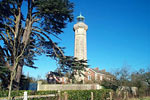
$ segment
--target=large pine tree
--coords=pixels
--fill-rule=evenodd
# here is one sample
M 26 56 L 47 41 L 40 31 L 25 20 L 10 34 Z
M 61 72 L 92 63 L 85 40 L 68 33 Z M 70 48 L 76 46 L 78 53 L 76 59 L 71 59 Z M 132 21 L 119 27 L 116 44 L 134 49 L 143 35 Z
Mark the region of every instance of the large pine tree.
M 15 80 L 14 82 L 18 84 L 19 84 L 21 75 L 22 73 L 22 69 L 24 65 L 35 68 L 35 66 L 33 66 L 36 54 L 40 54 L 44 53 L 51 57 L 57 58 L 62 57 L 63 57 L 63 53 L 60 47 L 56 46 L 58 45 L 50 38 L 53 36 L 58 38 L 57 35 L 63 33 L 62 29 L 66 26 L 67 22 L 71 22 L 73 18 L 73 3 L 72 3 L 67 0 L 1 0 L 0 3 L 0 13 L 1 11 L 0 18 L 0 43 L 1 41 L 0 48 L 0 63 L 1 67 L 5 67 L 8 68 L 11 73 L 10 75 L 9 96 L 10 98 L 10 93 L 12 88 L 13 80 Z

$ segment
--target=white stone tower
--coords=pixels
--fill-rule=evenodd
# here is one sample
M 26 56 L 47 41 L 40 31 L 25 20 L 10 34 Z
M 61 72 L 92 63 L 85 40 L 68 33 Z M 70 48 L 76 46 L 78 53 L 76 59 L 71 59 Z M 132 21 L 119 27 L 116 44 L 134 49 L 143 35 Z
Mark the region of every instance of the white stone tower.
M 73 30 L 74 28 L 75 34 L 75 43 L 74 47 L 75 45 L 74 50 L 74 57 L 75 57 L 79 60 L 87 60 L 87 45 L 86 36 L 86 32 L 88 28 L 88 27 L 84 22 L 84 18 L 85 20 L 84 15 L 83 17 L 80 13 L 80 16 L 77 17 L 77 23 L 75 24 Z

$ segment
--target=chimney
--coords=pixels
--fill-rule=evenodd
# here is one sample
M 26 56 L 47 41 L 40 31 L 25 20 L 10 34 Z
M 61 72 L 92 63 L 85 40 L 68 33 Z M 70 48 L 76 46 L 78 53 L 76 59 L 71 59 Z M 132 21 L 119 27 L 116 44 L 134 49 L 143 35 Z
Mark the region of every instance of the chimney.
M 99 71 L 99 68 L 97 67 L 93 69 L 95 69 L 95 70 Z
M 100 71 L 105 72 L 107 71 L 104 69 Z

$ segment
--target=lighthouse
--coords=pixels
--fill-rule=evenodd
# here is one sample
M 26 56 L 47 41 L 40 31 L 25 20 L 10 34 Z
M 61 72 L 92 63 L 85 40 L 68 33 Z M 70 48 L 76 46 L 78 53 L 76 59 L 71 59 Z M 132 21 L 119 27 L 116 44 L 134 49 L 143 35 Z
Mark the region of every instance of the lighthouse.
M 74 26 L 73 28 L 75 33 L 75 38 L 74 53 L 74 57 L 75 57 L 79 60 L 87 60 L 87 41 L 86 36 L 87 38 L 87 32 L 88 26 L 84 23 L 85 17 L 80 14 L 77 18 L 77 22 Z

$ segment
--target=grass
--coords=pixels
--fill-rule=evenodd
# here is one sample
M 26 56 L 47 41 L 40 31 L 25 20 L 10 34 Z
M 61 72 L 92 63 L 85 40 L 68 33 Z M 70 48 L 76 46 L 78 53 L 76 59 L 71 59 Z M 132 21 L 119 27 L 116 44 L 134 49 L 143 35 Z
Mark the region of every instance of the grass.
M 141 98 L 134 98 L 128 100 L 150 100 L 150 97 L 145 97 Z

